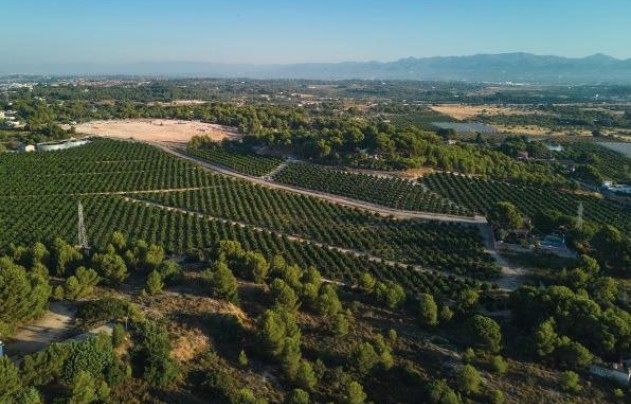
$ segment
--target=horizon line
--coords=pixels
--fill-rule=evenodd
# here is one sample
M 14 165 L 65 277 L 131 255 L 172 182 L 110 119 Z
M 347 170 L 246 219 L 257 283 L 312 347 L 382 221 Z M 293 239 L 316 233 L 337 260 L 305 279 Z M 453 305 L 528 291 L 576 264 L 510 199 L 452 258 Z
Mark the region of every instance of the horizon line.
M 464 58 L 480 56 L 523 55 L 527 55 L 541 57 L 552 57 L 570 60 L 582 60 L 597 56 L 605 57 L 620 62 L 631 60 L 631 57 L 625 58 L 616 57 L 602 52 L 598 52 L 582 56 L 566 56 L 555 54 L 542 54 L 520 51 L 508 51 L 504 52 L 491 53 L 487 52 L 457 55 L 412 56 L 407 56 L 389 60 L 378 60 L 374 59 L 362 60 L 326 61 L 278 62 L 265 63 L 251 62 L 221 62 L 198 60 L 150 60 L 119 62 L 74 61 L 64 62 L 50 62 L 38 63 L 34 62 L 12 63 L 0 63 L 5 66 L 51 66 L 84 65 L 119 66 L 131 65 L 152 64 L 160 63 L 165 64 L 187 63 L 192 64 L 220 65 L 261 66 L 272 66 L 322 64 L 330 65 L 352 63 L 371 63 L 388 64 L 410 59 L 420 60 L 425 59 L 456 58 Z

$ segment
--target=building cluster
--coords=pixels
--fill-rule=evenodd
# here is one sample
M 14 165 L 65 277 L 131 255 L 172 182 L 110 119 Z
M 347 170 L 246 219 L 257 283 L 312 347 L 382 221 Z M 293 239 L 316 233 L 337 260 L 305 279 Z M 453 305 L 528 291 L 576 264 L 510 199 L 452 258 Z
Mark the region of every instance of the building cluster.
M 23 122 L 22 124 L 18 119 L 17 121 L 16 114 L 17 112 L 13 110 L 8 110 L 6 111 L 0 111 L 0 121 L 2 121 L 3 125 L 9 128 L 18 128 L 23 126 Z

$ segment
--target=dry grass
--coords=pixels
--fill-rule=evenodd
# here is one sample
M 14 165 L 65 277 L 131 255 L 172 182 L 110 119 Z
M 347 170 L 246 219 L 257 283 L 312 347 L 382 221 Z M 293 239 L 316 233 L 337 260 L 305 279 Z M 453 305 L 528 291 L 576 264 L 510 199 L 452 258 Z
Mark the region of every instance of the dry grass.
M 146 105 L 175 106 L 182 106 L 199 105 L 203 105 L 208 103 L 207 101 L 197 100 L 173 100 L 175 101 L 167 102 L 150 102 Z
M 171 357 L 180 362 L 187 362 L 195 358 L 200 353 L 207 351 L 210 345 L 209 338 L 198 328 L 180 328 L 178 330 L 178 336 L 173 340 L 172 344 Z
M 419 177 L 421 177 L 432 174 L 433 173 L 437 171 L 433 168 L 429 167 L 421 167 L 419 168 L 408 169 L 406 170 L 401 172 L 400 175 L 403 178 L 411 179 L 415 179 Z
M 549 128 L 536 125 L 492 125 L 503 133 L 537 136 L 591 136 L 591 130 L 587 129 L 580 129 L 576 128 L 561 130 L 553 130 Z
M 415 179 L 419 177 L 433 173 L 437 171 L 436 169 L 429 167 L 422 167 L 404 170 L 405 171 L 395 171 L 362 169 L 350 168 L 345 168 L 349 172 L 371 175 L 384 178 L 394 178 Z
M 96 121 L 76 125 L 76 131 L 82 134 L 102 136 L 125 139 L 132 139 L 143 141 L 178 143 L 187 143 L 192 137 L 197 135 L 208 136 L 217 142 L 226 138 L 231 139 L 239 139 L 241 136 L 235 128 L 196 121 L 149 119 L 131 119 L 129 120 L 118 120 Z
M 459 120 L 465 120 L 481 116 L 508 115 L 543 115 L 542 112 L 533 110 L 527 107 L 507 107 L 489 104 L 485 105 L 448 104 L 442 104 L 431 106 L 431 109 L 438 112 Z

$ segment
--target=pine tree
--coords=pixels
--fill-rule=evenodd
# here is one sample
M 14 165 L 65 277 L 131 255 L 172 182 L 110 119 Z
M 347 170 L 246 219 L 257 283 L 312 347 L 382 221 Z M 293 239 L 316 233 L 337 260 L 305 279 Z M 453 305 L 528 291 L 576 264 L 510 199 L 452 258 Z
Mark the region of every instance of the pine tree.
M 364 376 L 368 374 L 379 362 L 380 360 L 379 356 L 372 345 L 368 342 L 364 342 L 357 346 L 357 348 L 352 352 L 351 356 L 350 363 L 353 368 L 359 375 Z
M 355 381 L 352 381 L 346 385 L 344 397 L 344 404 L 360 404 L 364 403 L 367 398 L 367 396 L 363 389 L 363 386 L 359 383 Z
M 441 307 L 439 317 L 441 323 L 446 323 L 450 321 L 453 317 L 453 312 L 450 308 L 450 307 L 445 305 Z
M 238 286 L 237 281 L 232 272 L 228 267 L 226 263 L 220 261 L 215 264 L 212 274 L 212 281 L 211 281 L 214 293 L 216 297 L 229 301 L 237 305 L 239 301 L 238 294 Z
M 112 331 L 112 344 L 115 348 L 119 347 L 124 343 L 127 336 L 127 333 L 124 328 L 121 324 L 115 324 Z
M 469 322 L 472 337 L 477 347 L 488 352 L 495 353 L 501 349 L 501 342 L 502 336 L 499 324 L 491 318 L 480 315 L 474 315 Z
M 149 295 L 157 295 L 162 293 L 164 285 L 162 278 L 158 271 L 153 270 L 148 276 L 146 283 L 146 290 Z
M 93 377 L 88 371 L 80 370 L 73 380 L 71 390 L 71 398 L 68 400 L 69 404 L 89 404 L 95 401 L 98 397 L 95 387 L 96 383 Z
M 302 360 L 298 366 L 294 380 L 297 386 L 304 389 L 308 391 L 312 391 L 318 381 L 312 366 L 308 361 Z
M 21 388 L 21 382 L 18 369 L 7 356 L 2 356 L 0 359 L 0 402 L 11 402 L 10 397 L 17 393 Z
M 369 294 L 373 292 L 376 285 L 376 281 L 374 277 L 369 273 L 364 271 L 360 277 L 359 288 L 365 293 Z
M 438 308 L 434 300 L 433 296 L 429 294 L 424 293 L 420 295 L 419 312 L 419 321 L 422 326 L 429 327 L 435 327 L 438 323 Z
M 341 337 L 347 335 L 349 331 L 350 325 L 346 315 L 341 313 L 337 313 L 333 319 L 332 332 L 336 335 Z
M 92 260 L 94 266 L 100 275 L 111 282 L 118 283 L 123 282 L 127 276 L 127 267 L 123 258 L 115 253 L 109 253 L 105 254 L 95 254 Z
M 460 390 L 466 394 L 475 394 L 479 392 L 482 381 L 481 377 L 477 370 L 471 365 L 465 365 L 458 374 L 457 378 L 457 382 Z
M 308 404 L 310 403 L 309 396 L 308 392 L 305 391 L 301 389 L 293 389 L 290 393 L 285 400 L 285 404 Z
M 275 304 L 287 310 L 291 311 L 295 311 L 299 308 L 300 304 L 299 298 L 295 292 L 284 280 L 280 279 L 275 279 L 271 285 L 271 292 L 274 298 Z
M 337 314 L 342 308 L 342 306 L 338 296 L 332 285 L 326 285 L 321 288 L 320 293 L 317 299 L 316 303 L 316 307 L 319 314 L 325 316 L 333 316 Z
M 242 367 L 247 367 L 249 362 L 248 358 L 244 350 L 241 350 L 239 354 L 238 361 L 239 365 Z
M 553 318 L 549 318 L 549 319 L 541 323 L 537 329 L 534 337 L 537 354 L 542 357 L 545 357 L 553 353 L 558 346 L 560 342 L 559 336 L 557 334 L 555 328 L 555 323 Z

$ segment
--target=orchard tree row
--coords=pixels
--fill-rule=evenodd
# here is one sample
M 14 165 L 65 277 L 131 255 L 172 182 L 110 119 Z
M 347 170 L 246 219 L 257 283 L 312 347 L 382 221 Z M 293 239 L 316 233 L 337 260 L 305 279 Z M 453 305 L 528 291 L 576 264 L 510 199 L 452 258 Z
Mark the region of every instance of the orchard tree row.
M 82 197 L 89 242 L 96 246 L 106 246 L 116 228 L 122 230 L 134 239 L 143 239 L 150 243 L 163 245 L 169 254 L 191 254 L 220 240 L 226 239 L 240 241 L 246 248 L 258 251 L 269 257 L 279 253 L 285 255 L 288 261 L 303 266 L 317 266 L 328 278 L 350 283 L 356 282 L 362 271 L 368 271 L 379 280 L 395 280 L 412 292 L 431 292 L 437 295 L 451 295 L 458 292 L 467 285 L 481 287 L 480 282 L 462 281 L 455 278 L 427 272 L 420 272 L 402 265 L 392 266 L 355 255 L 296 241 L 269 231 L 233 225 L 216 220 L 209 220 L 198 215 L 166 210 L 127 201 L 122 197 L 105 196 Z M 0 227 L 0 245 L 8 247 L 11 243 L 30 244 L 40 240 L 50 243 L 57 237 L 68 240 L 75 240 L 77 223 L 76 208 L 77 199 L 72 197 L 27 197 L 23 198 L 8 198 L 0 207 L 3 221 Z M 463 261 L 464 268 L 475 268 L 475 262 Z M 450 258 L 436 255 L 442 261 Z
M 291 163 L 274 175 L 274 180 L 281 183 L 357 199 L 397 209 L 468 216 L 470 212 L 447 200 L 409 180 L 394 178 L 387 178 L 364 174 L 358 174 L 335 170 L 312 164 L 302 163 Z

